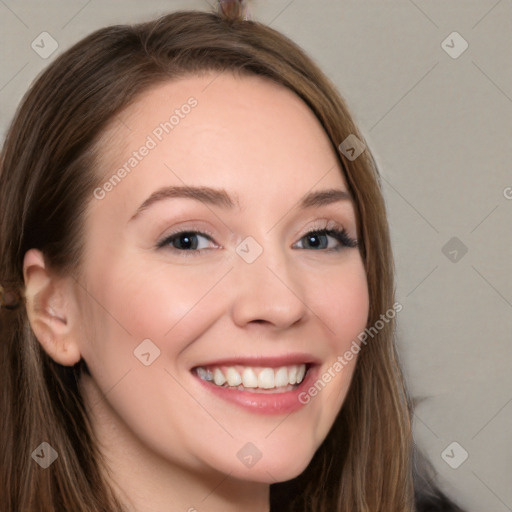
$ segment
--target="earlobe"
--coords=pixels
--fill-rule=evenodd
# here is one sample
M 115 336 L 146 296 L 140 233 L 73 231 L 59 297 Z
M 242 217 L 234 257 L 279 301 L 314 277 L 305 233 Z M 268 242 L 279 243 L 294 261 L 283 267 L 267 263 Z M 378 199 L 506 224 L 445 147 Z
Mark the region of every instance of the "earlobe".
M 67 366 L 72 366 L 80 360 L 80 353 L 78 341 L 74 335 L 74 326 L 77 319 L 76 310 L 69 279 L 54 274 L 45 264 L 44 256 L 40 250 L 31 249 L 25 253 L 23 268 L 27 314 L 34 334 L 43 348 L 57 363 Z

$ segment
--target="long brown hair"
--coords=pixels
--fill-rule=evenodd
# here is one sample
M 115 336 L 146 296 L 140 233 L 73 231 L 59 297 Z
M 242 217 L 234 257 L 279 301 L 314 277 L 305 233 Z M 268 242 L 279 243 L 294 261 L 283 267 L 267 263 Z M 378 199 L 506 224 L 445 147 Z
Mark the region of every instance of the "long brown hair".
M 0 162 L 0 282 L 6 290 L 23 291 L 22 263 L 26 250 L 39 248 L 52 268 L 63 273 L 79 268 L 83 235 L 83 214 L 99 177 L 95 175 L 100 139 L 108 123 L 152 85 L 206 71 L 262 75 L 299 95 L 317 116 L 338 155 L 349 188 L 355 200 L 361 253 L 367 274 L 370 302 L 368 326 L 373 326 L 394 303 L 393 263 L 385 209 L 376 165 L 368 149 L 355 159 L 347 159 L 337 147 L 351 134 L 364 141 L 338 91 L 302 49 L 280 33 L 260 23 L 232 16 L 190 11 L 170 14 L 150 22 L 129 26 L 113 26 L 98 30 L 63 53 L 39 76 L 25 96 L 8 131 Z M 0 310 L 0 382 L 1 386 L 0 505 L 1 512 L 43 511 L 104 512 L 122 509 L 102 477 L 102 461 L 92 433 L 78 385 L 83 364 L 67 367 L 57 364 L 42 349 L 30 328 L 25 307 Z M 331 430 L 305 471 L 293 480 L 271 485 L 271 510 L 329 512 L 411 512 L 413 504 L 410 409 L 394 345 L 394 319 L 390 319 L 360 351 L 350 390 Z M 31 459 L 31 452 L 45 440 L 60 454 L 49 470 L 42 471 Z

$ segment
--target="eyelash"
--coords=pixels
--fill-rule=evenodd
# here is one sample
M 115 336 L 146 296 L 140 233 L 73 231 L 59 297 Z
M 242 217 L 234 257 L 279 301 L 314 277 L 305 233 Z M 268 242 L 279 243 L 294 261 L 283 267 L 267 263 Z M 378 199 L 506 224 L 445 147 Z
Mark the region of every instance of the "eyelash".
M 338 252 L 345 248 L 353 248 L 358 246 L 358 241 L 350 237 L 344 228 L 330 228 L 326 227 L 312 229 L 302 236 L 300 240 L 312 235 L 323 236 L 330 236 L 336 239 L 340 244 L 337 248 L 317 249 L 308 249 L 311 250 L 317 250 L 330 253 L 334 252 Z M 158 249 L 167 248 L 177 253 L 181 253 L 180 256 L 196 256 L 210 249 L 179 249 L 169 246 L 173 241 L 184 235 L 194 236 L 199 235 L 204 237 L 213 242 L 211 233 L 192 229 L 188 230 L 183 230 L 172 233 L 156 244 Z

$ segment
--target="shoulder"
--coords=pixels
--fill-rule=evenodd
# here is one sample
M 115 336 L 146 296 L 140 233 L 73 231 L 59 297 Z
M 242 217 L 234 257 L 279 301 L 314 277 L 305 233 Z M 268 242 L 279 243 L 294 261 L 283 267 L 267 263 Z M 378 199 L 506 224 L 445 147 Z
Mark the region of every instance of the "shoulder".
M 465 512 L 455 504 L 439 490 L 431 488 L 428 492 L 421 491 L 416 492 L 415 498 L 416 506 L 416 512 Z

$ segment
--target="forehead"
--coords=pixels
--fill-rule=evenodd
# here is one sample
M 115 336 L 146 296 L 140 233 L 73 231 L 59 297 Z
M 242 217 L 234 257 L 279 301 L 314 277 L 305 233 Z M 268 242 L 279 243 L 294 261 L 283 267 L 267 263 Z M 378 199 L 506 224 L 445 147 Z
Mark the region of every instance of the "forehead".
M 156 185 L 207 185 L 236 191 L 236 197 L 270 188 L 303 194 L 317 185 L 322 188 L 336 186 L 345 187 L 342 171 L 331 142 L 317 118 L 304 102 L 292 91 L 264 77 L 249 75 L 236 76 L 230 73 L 209 73 L 199 76 L 194 75 L 159 84 L 144 92 L 136 101 L 112 120 L 100 144 L 100 173 L 103 181 L 108 180 L 119 168 L 125 167 L 123 182 L 131 182 L 130 188 L 124 183 L 114 188 L 131 196 L 150 193 Z

